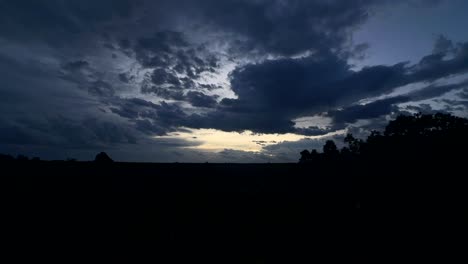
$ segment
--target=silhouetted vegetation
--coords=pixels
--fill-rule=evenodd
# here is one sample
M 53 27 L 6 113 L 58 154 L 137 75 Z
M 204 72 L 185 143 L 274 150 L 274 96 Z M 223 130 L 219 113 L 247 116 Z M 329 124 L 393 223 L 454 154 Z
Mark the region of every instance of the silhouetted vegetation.
M 115 162 L 106 154 L 108 153 L 102 152 L 98 154 L 97 154 L 95 158 L 94 162 L 102 164 L 111 163 Z
M 15 160 L 15 158 L 13 156 L 9 155 L 0 154 L 0 162 L 11 162 Z
M 29 158 L 26 156 L 22 155 L 18 155 L 16 159 L 18 161 L 25 162 L 29 161 Z
M 455 160 L 465 156 L 468 149 L 468 120 L 448 114 L 437 113 L 437 114 L 428 115 L 416 114 L 412 116 L 401 115 L 394 120 L 390 121 L 383 132 L 376 131 L 372 131 L 366 140 L 358 139 L 351 134 L 348 134 L 343 141 L 349 146 L 343 148 L 339 151 L 333 141 L 327 141 L 323 148 L 323 153 L 317 153 L 316 149 L 311 152 L 305 150 L 301 153 L 300 163 L 312 163 L 316 161 L 343 159 L 358 159 L 374 160 L 376 159 L 388 161 L 403 160 L 438 160 L 438 161 L 450 159 Z

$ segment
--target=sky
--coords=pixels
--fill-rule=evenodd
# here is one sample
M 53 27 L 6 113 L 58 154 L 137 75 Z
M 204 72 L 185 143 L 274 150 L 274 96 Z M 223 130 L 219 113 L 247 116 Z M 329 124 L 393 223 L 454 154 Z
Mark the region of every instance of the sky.
M 169 162 L 297 162 L 301 151 L 305 149 L 321 149 L 325 141 L 332 139 L 340 145 L 347 132 L 363 138 L 372 130 L 382 129 L 388 121 L 400 114 L 443 112 L 468 117 L 468 20 L 468 2 L 463 0 L 225 0 L 36 0 L 0 0 L 0 153 L 55 159 L 92 160 L 98 152 L 105 151 L 116 161 Z

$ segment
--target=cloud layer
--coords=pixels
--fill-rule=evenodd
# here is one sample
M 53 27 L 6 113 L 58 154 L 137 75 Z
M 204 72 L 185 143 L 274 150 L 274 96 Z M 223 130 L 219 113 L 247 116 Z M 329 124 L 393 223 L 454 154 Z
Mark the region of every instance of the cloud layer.
M 160 136 L 192 129 L 214 129 L 236 133 L 248 130 L 254 133 L 282 134 L 289 133 L 306 136 L 324 135 L 340 130 L 378 127 L 383 119 L 401 112 L 418 110 L 431 111 L 437 110 L 466 114 L 466 74 L 468 70 L 468 42 L 455 42 L 442 35 L 434 39 L 434 50 L 416 63 L 403 62 L 392 65 L 372 65 L 356 68 L 352 61 L 362 60 L 370 45 L 353 41 L 353 33 L 389 2 L 382 0 L 336 1 L 322 0 L 269 1 L 265 0 L 190 1 L 186 0 L 139 0 L 67 1 L 59 0 L 35 1 L 0 1 L 0 72 L 3 77 L 0 86 L 0 145 L 7 151 L 40 154 L 54 158 L 109 149 L 124 160 L 142 159 L 156 161 L 234 160 L 251 161 L 291 160 L 285 146 L 299 148 L 311 141 L 287 142 L 264 146 L 262 154 L 229 150 L 216 154 L 184 149 L 195 145 L 193 140 L 178 138 L 161 140 Z M 327 126 L 311 125 L 299 128 L 294 120 L 304 117 L 316 117 L 331 120 Z M 415 1 L 420 8 L 434 8 L 440 1 Z M 422 88 L 398 93 L 400 88 L 418 83 Z

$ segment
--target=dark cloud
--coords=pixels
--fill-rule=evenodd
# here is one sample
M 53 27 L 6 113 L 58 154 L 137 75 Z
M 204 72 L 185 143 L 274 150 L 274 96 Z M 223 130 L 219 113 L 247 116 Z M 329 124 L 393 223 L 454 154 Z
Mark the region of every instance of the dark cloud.
M 141 1 L 113 0 L 103 0 L 98 2 L 89 0 L 78 1 L 44 0 L 33 1 L 22 0 L 14 1 L 0 1 L 0 31 L 2 36 L 21 41 L 43 41 L 50 45 L 57 47 L 63 47 L 71 44 L 72 40 L 78 41 L 82 40 L 83 35 L 91 32 L 101 34 L 106 31 L 107 23 L 112 20 L 129 18 Z
M 212 89 L 216 86 L 199 84 L 198 80 L 205 74 L 215 73 L 219 64 L 219 59 L 216 54 L 208 50 L 204 44 L 199 44 L 191 43 L 183 32 L 166 30 L 158 31 L 148 36 L 137 37 L 133 40 L 125 39 L 120 41 L 120 47 L 128 56 L 133 57 L 144 67 L 152 71 L 145 76 L 144 82 L 141 88 L 141 93 L 152 93 L 164 99 L 182 100 L 183 93 L 176 90 L 195 90 Z M 128 83 L 128 76 L 132 74 L 130 72 L 121 74 L 120 78 L 123 82 Z
M 364 105 L 353 105 L 358 100 L 391 92 L 394 88 L 410 83 L 415 79 L 419 80 L 420 72 L 404 63 L 391 66 L 380 66 L 368 67 L 358 71 L 353 71 L 347 63 L 338 57 L 329 54 L 321 58 L 314 56 L 298 59 L 284 59 L 269 61 L 258 64 L 251 64 L 238 68 L 231 73 L 231 83 L 233 91 L 237 94 L 238 99 L 223 99 L 218 106 L 215 99 L 198 92 L 190 92 L 185 96 L 179 95 L 180 100 L 185 99 L 194 106 L 211 108 L 216 107 L 213 111 L 203 114 L 187 114 L 179 106 L 171 105 L 171 120 L 165 118 L 163 122 L 169 128 L 165 131 L 173 131 L 178 126 L 184 126 L 194 128 L 213 128 L 229 131 L 238 131 L 249 130 L 262 133 L 282 133 L 293 132 L 308 135 L 323 135 L 343 128 L 348 124 L 363 119 L 373 119 L 398 111 L 397 104 L 434 98 L 453 90 L 463 88 L 465 83 L 450 85 L 430 85 L 420 90 L 402 96 L 381 100 Z M 327 110 L 334 121 L 332 128 L 296 128 L 291 120 L 301 116 L 320 114 Z M 163 126 L 160 122 L 161 118 L 155 119 L 157 113 L 149 119 L 158 124 L 156 131 L 164 131 Z M 453 60 L 459 60 L 456 56 Z M 340 110 L 332 109 L 344 108 Z
M 208 90 L 209 91 L 218 89 L 222 89 L 223 87 L 219 85 L 209 84 L 199 84 L 198 87 L 202 89 Z
M 245 51 L 257 50 L 263 52 L 288 55 L 301 53 L 307 50 L 328 50 L 332 48 L 341 48 L 349 38 L 351 30 L 365 22 L 375 7 L 389 2 L 385 0 L 358 0 L 351 2 L 343 1 L 303 0 L 284 1 L 280 0 L 227 0 L 223 1 L 211 0 L 190 1 L 186 0 L 102 0 L 98 1 L 84 0 L 79 1 L 47 0 L 30 1 L 24 0 L 7 1 L 0 2 L 0 33 L 10 38 L 43 40 L 54 45 L 66 45 L 71 39 L 83 39 L 84 34 L 93 33 L 101 36 L 105 40 L 119 39 L 122 48 L 130 49 L 132 41 L 128 38 L 138 35 L 147 34 L 137 41 L 137 53 L 143 50 L 158 53 L 168 53 L 175 47 L 187 47 L 187 41 L 173 29 L 182 26 L 205 33 L 220 33 L 231 40 L 234 49 Z M 145 53 L 138 57 L 152 65 L 152 61 L 159 58 Z M 417 0 L 411 2 L 433 4 L 436 0 Z M 152 35 L 147 32 L 158 28 L 158 33 Z M 159 57 L 164 61 L 165 57 Z
M 77 61 L 69 62 L 63 66 L 63 69 L 69 71 L 75 71 L 80 70 L 82 69 L 90 66 L 89 62 L 83 60 L 79 60 Z
M 400 96 L 399 97 L 395 97 L 376 101 L 365 105 L 354 105 L 341 110 L 330 111 L 329 115 L 333 117 L 333 121 L 335 126 L 338 124 L 353 123 L 361 119 L 372 119 L 377 118 L 381 116 L 390 114 L 393 111 L 397 109 L 395 104 L 408 101 L 408 97 Z
M 268 61 L 258 64 L 251 64 L 238 68 L 231 73 L 231 83 L 233 91 L 238 95 L 239 99 L 224 99 L 215 113 L 206 116 L 206 120 L 202 121 L 197 119 L 198 126 L 207 126 L 221 129 L 238 131 L 244 129 L 265 133 L 274 132 L 298 132 L 291 120 L 300 116 L 313 115 L 332 109 L 345 107 L 345 110 L 335 111 L 344 120 L 351 120 L 376 117 L 391 112 L 393 104 L 411 101 L 418 101 L 443 95 L 449 91 L 462 87 L 465 83 L 439 86 L 431 85 L 406 97 L 393 98 L 363 106 L 348 106 L 359 100 L 388 93 L 400 86 L 415 82 L 425 82 L 465 72 L 467 58 L 465 49 L 467 44 L 458 44 L 457 51 L 452 58 L 442 60 L 439 54 L 433 54 L 425 57 L 415 66 L 410 66 L 406 63 L 402 63 L 391 66 L 380 66 L 366 67 L 359 71 L 352 71 L 348 63 L 338 57 L 328 54 L 321 57 L 317 55 L 299 59 L 284 59 Z
M 464 88 L 468 86 L 468 80 L 465 80 L 455 84 L 441 85 L 435 85 L 433 84 L 423 88 L 423 89 L 415 91 L 409 93 L 408 96 L 410 100 L 408 101 L 419 101 L 434 98 L 436 98 L 445 94 L 451 91 L 460 89 Z
M 114 144 L 135 144 L 137 139 L 135 134 L 128 129 L 115 123 L 94 118 L 88 118 L 81 120 L 74 120 L 61 116 L 56 117 L 44 120 L 28 119 L 22 119 L 15 123 L 9 122 L 6 126 L 2 128 L 0 135 L 0 143 L 18 145 L 41 145 L 60 146 L 66 148 L 94 148 L 106 146 L 110 146 Z
M 135 98 L 130 99 L 121 99 L 113 102 L 114 107 L 110 110 L 121 117 L 126 118 L 132 123 L 133 123 L 136 129 L 148 135 L 164 135 L 170 132 L 177 131 L 182 126 L 188 124 L 188 116 L 182 109 L 179 104 L 162 102 L 157 104 L 141 99 Z
M 89 93 L 94 95 L 102 97 L 113 96 L 115 92 L 114 88 L 113 87 L 110 83 L 100 80 L 99 80 L 92 82 L 88 88 Z
M 352 59 L 359 60 L 364 60 L 366 56 L 366 52 L 370 47 L 371 46 L 367 43 L 361 43 L 352 48 L 350 51 L 348 51 L 346 56 L 344 57 L 348 57 Z
M 462 86 L 429 85 L 420 91 L 363 105 L 355 104 L 360 100 L 389 93 L 396 87 L 415 82 L 430 82 L 440 78 L 465 73 L 468 68 L 468 44 L 454 42 L 441 35 L 437 40 L 433 52 L 414 65 L 403 63 L 390 66 L 375 66 L 354 70 L 348 59 L 363 59 L 369 44 L 354 44 L 351 37 L 354 30 L 365 22 L 379 5 L 389 3 L 385 0 L 333 1 L 315 0 L 228 0 L 224 1 L 210 0 L 191 1 L 187 0 L 108 0 L 92 1 L 36 0 L 0 1 L 0 72 L 3 78 L 0 87 L 0 144 L 32 147 L 47 146 L 68 149 L 99 149 L 118 146 L 124 151 L 135 151 L 140 148 L 150 153 L 147 146 L 159 146 L 171 158 L 195 159 L 195 152 L 173 151 L 177 147 L 193 145 L 185 141 L 157 140 L 151 137 L 178 131 L 182 128 L 213 128 L 228 131 L 252 130 L 256 133 L 300 133 L 306 135 L 324 135 L 361 119 L 377 119 L 397 111 L 397 104 L 434 98 Z M 274 155 L 284 160 L 293 152 L 293 143 L 285 143 L 280 146 L 264 146 L 269 155 L 226 150 L 219 155 L 226 159 L 244 161 L 252 159 L 267 161 Z M 239 64 L 230 74 L 230 86 L 236 95 L 236 99 L 219 97 L 211 93 L 226 93 L 219 83 L 208 83 L 225 63 Z M 292 120 L 302 116 L 319 115 L 325 112 L 334 120 L 331 127 L 297 128 Z M 434 4 L 435 0 L 411 2 Z M 459 94 L 462 100 L 467 94 Z
M 217 101 L 215 97 L 206 95 L 200 92 L 196 92 L 192 91 L 188 93 L 186 97 L 188 102 L 192 104 L 192 106 L 198 107 L 211 108 L 215 107 L 217 105 Z
M 114 123 L 93 118 L 88 118 L 77 124 L 75 120 L 63 119 L 53 120 L 51 130 L 56 131 L 65 137 L 66 141 L 79 146 L 92 146 L 92 144 L 100 144 L 105 145 L 122 143 L 121 144 L 136 144 L 136 138 L 131 131 Z
M 136 58 L 146 67 L 166 67 L 173 66 L 177 63 L 171 59 L 177 58 L 176 56 L 177 52 L 189 47 L 189 45 L 182 32 L 168 31 L 156 32 L 152 37 L 144 37 L 139 39 L 133 48 L 133 50 L 136 54 Z M 124 42 L 124 47 L 132 45 L 132 44 Z
M 163 99 L 170 100 L 174 100 L 181 101 L 185 99 L 184 93 L 178 89 L 176 88 L 168 87 L 170 88 L 163 88 L 156 86 L 149 86 L 145 85 L 141 88 L 141 92 L 144 94 L 153 94 Z
M 445 104 L 444 109 L 444 111 L 448 113 L 452 113 L 455 111 L 459 111 L 463 113 L 462 116 L 466 118 L 468 117 L 468 100 L 460 100 L 444 99 L 440 99 L 442 100 L 437 101 Z
M 281 133 L 298 131 L 291 120 L 301 116 L 312 115 L 334 108 L 349 104 L 360 99 L 391 91 L 395 87 L 405 83 L 405 68 L 403 63 L 393 66 L 379 66 L 366 68 L 358 72 L 352 71 L 347 63 L 335 56 L 329 54 L 321 58 L 315 56 L 299 59 L 285 59 L 269 61 L 259 64 L 250 64 L 237 69 L 231 73 L 231 85 L 233 90 L 237 95 L 239 99 L 223 99 L 216 111 L 203 117 L 193 115 L 192 120 L 198 120 L 193 124 L 198 127 L 211 127 L 230 131 L 251 130 L 255 132 L 269 133 L 274 132 Z M 313 129 L 309 131 L 303 129 L 303 133 L 315 133 L 318 131 Z
M 468 99 L 468 89 L 464 89 L 464 90 L 457 94 L 460 98 L 464 99 Z
M 441 40 L 439 39 L 436 45 L 435 50 L 439 52 L 423 57 L 419 63 L 410 69 L 412 73 L 411 76 L 413 81 L 419 81 L 424 80 L 431 81 L 452 75 L 466 73 L 468 70 L 468 42 L 462 43 L 458 43 L 450 54 L 450 48 L 445 45 L 447 44 L 440 44 Z M 452 56 L 452 58 L 446 58 L 447 54 Z
M 256 51 L 260 53 L 269 53 L 283 55 L 291 55 L 298 54 L 308 51 L 328 51 L 334 49 L 341 50 L 345 48 L 350 39 L 351 31 L 364 23 L 377 6 L 389 3 L 385 0 L 328 1 L 316 0 L 295 0 L 291 1 L 273 0 L 261 0 L 257 1 L 243 0 L 230 0 L 224 1 L 206 0 L 204 1 L 197 1 L 196 6 L 189 9 L 192 15 L 200 18 L 206 27 L 213 28 L 223 33 L 228 32 L 235 41 L 232 41 L 233 49 L 241 53 Z M 437 4 L 436 0 L 416 0 L 411 2 L 426 6 Z M 392 1 L 393 5 L 409 1 Z
M 122 73 L 118 75 L 119 80 L 124 83 L 128 83 L 127 84 L 131 82 L 134 77 L 135 76 L 129 76 L 129 75 L 125 73 Z
M 130 119 L 137 119 L 143 116 L 148 116 L 154 114 L 155 110 L 158 106 L 150 102 L 141 99 L 135 98 L 130 99 L 125 99 L 119 100 L 114 101 L 114 107 L 110 108 L 112 112 L 122 117 Z
M 15 144 L 22 145 L 31 144 L 35 144 L 39 143 L 44 140 L 40 134 L 36 134 L 32 133 L 25 128 L 21 125 L 10 120 L 2 120 L 0 127 L 0 144 Z
M 159 31 L 152 36 L 139 38 L 134 45 L 124 42 L 123 46 L 131 48 L 135 55 L 137 60 L 144 66 L 150 68 L 156 68 L 153 73 L 152 78 L 154 84 L 159 85 L 167 83 L 177 86 L 181 84 L 177 82 L 180 74 L 193 80 L 199 78 L 202 73 L 207 72 L 214 72 L 218 64 L 218 58 L 213 54 L 202 44 L 194 44 L 189 42 L 183 32 L 175 31 Z
M 58 71 L 58 77 L 75 85 L 79 89 L 86 91 L 92 96 L 98 99 L 104 99 L 108 100 L 116 95 L 116 92 L 120 84 L 114 81 L 104 69 L 97 67 L 88 61 L 82 60 L 78 60 L 76 61 L 68 62 L 62 65 Z M 120 81 L 128 84 L 132 78 L 131 76 L 127 76 L 124 72 L 123 74 L 118 74 L 117 76 Z
M 137 118 L 139 117 L 139 113 L 137 110 L 130 108 L 132 107 L 121 106 L 120 108 L 114 107 L 113 107 L 110 109 L 112 113 L 116 114 L 122 117 L 132 119 Z
M 339 130 L 344 129 L 344 127 L 335 125 L 334 126 L 328 127 L 324 127 L 312 126 L 305 128 L 295 128 L 294 132 L 298 134 L 309 136 L 323 136 L 333 132 L 335 132 Z
M 433 54 L 446 54 L 450 53 L 455 52 L 455 47 L 452 41 L 448 39 L 443 35 L 439 35 L 435 43 L 433 51 Z
M 168 132 L 168 128 L 160 125 L 156 122 L 152 121 L 148 119 L 140 119 L 142 120 L 137 120 L 135 121 L 136 129 L 137 129 L 142 132 L 149 135 L 164 135 Z
M 430 114 L 434 114 L 441 111 L 435 111 L 432 107 L 431 105 L 427 104 L 420 104 L 418 105 L 410 105 L 405 107 L 405 109 L 414 112 L 419 113 Z
M 249 130 L 260 133 L 284 133 L 293 132 L 294 122 L 286 119 L 282 119 L 280 116 L 276 117 L 272 115 L 262 116 L 260 114 L 243 112 L 236 112 L 228 110 L 225 111 L 217 109 L 218 110 L 205 114 L 193 114 L 187 117 L 189 118 L 184 122 L 185 126 L 193 128 L 212 128 L 227 131 L 241 132 L 245 130 Z
M 447 85 L 430 85 L 419 90 L 411 92 L 407 94 L 388 98 L 361 105 L 353 105 L 340 110 L 329 111 L 328 116 L 333 118 L 333 127 L 342 128 L 349 124 L 353 123 L 359 120 L 373 119 L 401 112 L 397 104 L 415 102 L 437 98 L 451 91 L 457 90 L 467 86 L 468 84 L 468 80 L 460 83 Z M 419 106 L 411 105 L 413 106 L 405 106 L 409 110 L 417 110 L 424 113 L 433 113 L 432 109 L 429 104 L 419 104 Z
M 348 38 L 348 30 L 364 22 L 367 18 L 370 6 L 376 1 L 361 0 L 352 2 L 316 1 L 301 0 L 293 1 L 244 1 L 203 1 L 200 8 L 203 19 L 209 22 L 211 26 L 225 32 L 230 32 L 246 41 L 239 41 L 237 49 L 242 50 L 256 50 L 286 55 L 297 54 L 309 50 L 327 50 L 331 48 L 339 48 Z
M 166 84 L 171 85 L 174 87 L 178 88 L 181 83 L 175 74 L 175 73 L 169 71 L 164 69 L 158 69 L 154 70 L 151 76 L 151 78 L 152 82 L 156 85 L 162 85 Z

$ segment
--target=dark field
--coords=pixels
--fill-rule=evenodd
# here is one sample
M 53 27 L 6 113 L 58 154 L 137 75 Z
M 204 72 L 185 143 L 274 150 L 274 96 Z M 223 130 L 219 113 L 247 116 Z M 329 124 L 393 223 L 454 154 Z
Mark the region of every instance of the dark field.
M 447 230 L 466 219 L 466 206 L 461 161 L 437 162 L 426 160 L 389 163 L 376 160 L 364 162 L 338 160 L 316 164 L 137 164 L 123 163 L 103 164 L 75 162 L 15 162 L 2 166 L 7 172 L 3 177 L 8 194 L 7 203 L 11 213 L 12 224 L 9 229 L 20 242 L 41 243 L 48 239 L 65 244 L 74 243 L 99 246 L 111 243 L 141 243 L 146 246 L 158 244 L 157 252 L 183 258 L 177 250 L 199 246 L 225 256 L 233 253 L 231 260 L 243 263 L 277 255 L 287 247 L 302 252 L 323 249 L 337 244 L 350 249 L 360 245 L 357 241 L 366 237 L 369 242 L 389 236 L 396 237 L 404 231 L 406 236 L 424 240 L 437 234 L 442 226 Z M 206 256 L 206 251 L 197 251 L 198 256 Z M 452 225 L 445 225 L 449 218 Z

